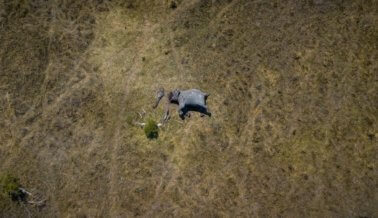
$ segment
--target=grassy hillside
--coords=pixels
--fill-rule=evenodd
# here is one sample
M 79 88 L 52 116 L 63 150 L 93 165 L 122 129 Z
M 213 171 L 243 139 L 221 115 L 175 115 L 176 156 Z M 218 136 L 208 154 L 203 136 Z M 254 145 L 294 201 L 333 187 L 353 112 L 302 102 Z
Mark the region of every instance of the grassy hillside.
M 2 0 L 0 5 L 0 175 L 11 174 L 18 178 L 22 187 L 47 199 L 45 207 L 13 203 L 7 196 L 0 195 L 0 217 L 135 217 L 226 217 L 230 216 L 251 217 L 377 217 L 377 178 L 378 58 L 378 2 L 374 0 L 292 0 L 288 1 L 242 0 L 177 0 L 101 0 L 85 1 L 63 0 Z M 211 94 L 207 102 L 214 116 L 205 119 L 196 114 L 184 121 L 180 121 L 175 107 L 171 106 L 172 118 L 160 131 L 158 140 L 148 140 L 140 127 L 134 125 L 133 121 L 159 120 L 163 114 L 163 104 L 156 110 L 152 109 L 155 92 L 160 86 L 168 90 L 176 88 L 199 88 Z

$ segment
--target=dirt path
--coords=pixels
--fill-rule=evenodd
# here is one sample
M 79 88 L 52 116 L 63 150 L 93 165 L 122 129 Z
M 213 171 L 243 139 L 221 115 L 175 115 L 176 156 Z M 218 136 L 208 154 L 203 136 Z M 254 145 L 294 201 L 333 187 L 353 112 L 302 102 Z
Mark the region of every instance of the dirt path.
M 136 48 L 136 52 L 132 62 L 133 64 L 123 79 L 124 86 L 124 90 L 122 90 L 123 96 L 121 100 L 117 106 L 121 108 L 118 115 L 119 118 L 112 129 L 115 131 L 112 142 L 110 145 L 110 152 L 111 156 L 109 177 L 110 181 L 109 191 L 110 195 L 110 217 L 120 217 L 124 216 L 119 213 L 117 205 L 120 203 L 117 194 L 118 194 L 120 178 L 118 174 L 120 170 L 120 164 L 118 160 L 119 152 L 118 152 L 123 143 L 122 138 L 122 130 L 123 121 L 122 117 L 125 113 L 126 108 L 126 102 L 130 96 L 129 94 L 132 89 L 135 82 L 137 78 L 138 74 L 142 68 L 142 55 L 149 45 L 144 42 L 148 42 L 149 34 L 150 33 L 159 26 L 154 26 L 146 22 L 141 30 L 141 36 L 138 37 L 135 43 L 138 47 Z
M 187 78 L 191 75 L 185 72 L 185 70 L 181 61 L 181 58 L 179 52 L 175 47 L 174 42 L 174 31 L 171 29 L 169 29 L 170 45 L 172 52 L 172 56 L 177 67 L 179 72 L 178 73 L 180 82 L 189 81 L 193 81 L 192 78 Z M 193 8 L 196 4 L 200 2 L 199 0 L 192 0 L 190 1 L 185 1 L 171 14 L 167 17 L 168 22 L 172 22 L 175 17 L 178 16 L 191 8 Z
M 117 113 L 118 119 L 111 128 L 114 132 L 111 142 L 110 147 L 109 192 L 109 213 L 110 217 L 121 217 L 125 215 L 120 208 L 121 202 L 119 192 L 121 184 L 120 183 L 121 179 L 120 175 L 122 163 L 119 162 L 119 152 L 124 142 L 122 136 L 123 134 L 122 129 L 123 121 L 122 117 L 125 113 L 127 108 L 125 105 L 128 100 L 130 91 L 132 91 L 134 86 L 137 82 L 139 76 L 138 74 L 143 67 L 142 57 L 145 52 L 150 47 L 149 40 L 152 36 L 153 31 L 162 26 L 155 24 L 153 25 L 148 22 L 148 19 L 144 19 L 144 22 L 139 30 L 141 33 L 133 43 L 138 46 L 135 49 L 136 53 L 133 59 L 131 68 L 125 74 L 122 79 L 123 86 L 122 95 L 122 99 L 115 106 L 120 108 Z M 175 182 L 179 175 L 170 162 L 167 162 L 165 166 L 164 172 L 161 176 L 159 183 L 156 188 L 154 199 L 149 212 L 146 216 L 153 215 L 157 208 L 159 208 L 162 204 L 161 198 L 167 190 L 169 190 Z M 174 46 L 174 40 L 175 32 L 171 29 L 169 29 L 170 48 L 172 53 L 172 57 L 178 71 L 175 75 L 178 79 L 179 84 L 185 84 L 193 81 L 185 71 L 183 64 L 181 62 L 180 50 Z M 194 7 L 200 0 L 192 0 L 184 3 L 170 14 L 167 14 L 166 22 L 164 26 L 168 26 L 172 19 L 189 9 Z
M 234 0 L 232 1 L 220 10 L 212 21 L 211 21 L 209 26 L 213 26 L 214 24 L 218 23 L 225 13 L 234 7 L 240 0 Z

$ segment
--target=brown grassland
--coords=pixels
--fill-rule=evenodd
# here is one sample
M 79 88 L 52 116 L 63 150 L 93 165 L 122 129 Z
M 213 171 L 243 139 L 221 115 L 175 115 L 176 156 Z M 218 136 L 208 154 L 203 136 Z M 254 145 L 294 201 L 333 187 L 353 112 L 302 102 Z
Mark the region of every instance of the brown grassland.
M 173 2 L 168 0 L 0 0 L 0 174 L 9 173 L 18 178 L 24 188 L 47 199 L 44 208 L 15 202 L 0 194 L 0 217 L 307 217 L 378 217 L 378 147 L 377 143 L 378 93 L 378 0 L 182 0 Z M 201 118 L 197 113 L 184 121 L 180 121 L 175 106 L 171 107 L 172 119 L 160 129 L 158 140 L 148 140 L 140 127 L 134 125 L 132 121 L 143 121 L 137 114 L 146 111 L 144 118 L 159 120 L 163 113 L 163 105 L 153 111 L 154 93 L 160 86 L 168 90 L 176 88 L 198 88 L 211 94 L 207 102 L 214 116 Z

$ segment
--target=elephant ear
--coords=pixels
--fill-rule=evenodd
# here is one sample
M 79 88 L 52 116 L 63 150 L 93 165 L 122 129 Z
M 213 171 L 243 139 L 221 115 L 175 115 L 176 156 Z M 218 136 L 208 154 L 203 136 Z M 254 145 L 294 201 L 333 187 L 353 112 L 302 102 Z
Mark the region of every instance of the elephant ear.
M 173 91 L 168 93 L 168 99 L 170 103 L 178 104 L 178 100 L 180 93 L 181 92 L 177 89 L 173 90 Z
M 173 91 L 174 97 L 178 99 L 178 98 L 181 93 L 182 92 L 178 89 L 176 89 Z

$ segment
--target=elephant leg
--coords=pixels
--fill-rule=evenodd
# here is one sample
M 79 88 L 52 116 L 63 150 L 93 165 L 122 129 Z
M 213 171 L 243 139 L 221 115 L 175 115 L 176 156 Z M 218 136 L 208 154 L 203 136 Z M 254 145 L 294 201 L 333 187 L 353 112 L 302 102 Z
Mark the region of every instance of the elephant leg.
M 204 92 L 204 97 L 206 101 L 207 99 L 210 95 L 211 94 L 205 93 Z
M 185 117 L 182 110 L 179 110 L 179 116 L 183 121 L 185 118 Z
M 205 106 L 205 114 L 209 116 L 210 118 L 211 116 L 212 115 L 207 106 Z
M 201 116 L 202 118 L 205 114 L 206 115 L 210 117 L 211 117 L 211 113 L 207 107 L 205 106 L 200 110 Z
M 185 108 L 181 108 L 180 106 L 179 111 L 179 117 L 183 120 L 184 120 L 187 113 L 187 109 L 186 111 Z

